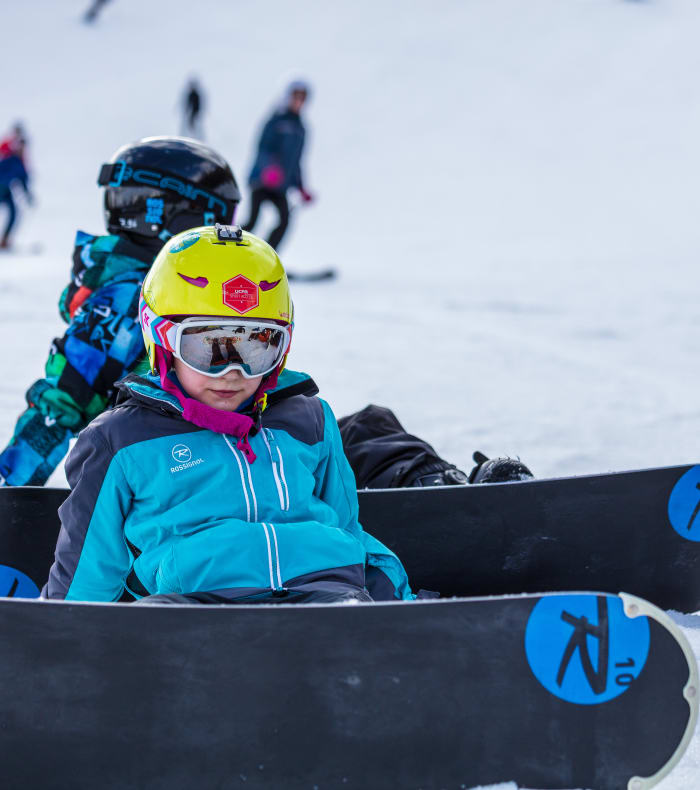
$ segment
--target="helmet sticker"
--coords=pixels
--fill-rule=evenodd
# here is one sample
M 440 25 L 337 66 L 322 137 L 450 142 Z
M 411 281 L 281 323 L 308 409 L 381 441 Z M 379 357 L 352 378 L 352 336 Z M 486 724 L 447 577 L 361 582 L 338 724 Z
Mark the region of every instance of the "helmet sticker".
M 142 296 L 140 306 L 140 317 L 141 325 L 144 336 L 148 333 L 150 339 L 158 345 L 162 346 L 167 351 L 173 351 L 174 334 L 177 328 L 177 324 L 161 317 L 151 310 Z
M 207 278 L 202 276 L 196 277 L 196 278 L 188 276 L 178 272 L 178 276 L 187 282 L 193 285 L 198 287 L 203 288 L 207 286 L 209 282 Z
M 243 275 L 237 275 L 237 276 L 223 283 L 222 289 L 223 293 L 223 303 L 237 312 L 243 314 L 259 306 L 259 297 L 258 286 Z
M 146 201 L 146 209 L 145 222 L 153 224 L 162 224 L 163 220 L 164 202 L 161 198 L 148 198 Z
M 261 290 L 265 292 L 274 289 L 282 280 L 278 280 L 273 282 L 269 282 L 265 280 L 263 280 L 259 283 Z
M 200 233 L 190 233 L 181 238 L 179 242 L 170 248 L 169 253 L 171 254 L 178 253 L 194 245 L 200 238 Z

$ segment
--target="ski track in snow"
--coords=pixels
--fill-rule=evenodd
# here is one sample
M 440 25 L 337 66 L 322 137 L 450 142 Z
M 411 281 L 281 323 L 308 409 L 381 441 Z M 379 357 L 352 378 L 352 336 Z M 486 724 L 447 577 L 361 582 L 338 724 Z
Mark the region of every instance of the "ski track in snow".
M 316 88 L 308 112 L 307 184 L 320 198 L 314 206 L 296 208 L 283 260 L 300 272 L 333 265 L 342 273 L 338 282 L 294 286 L 297 323 L 290 365 L 310 371 L 339 415 L 373 402 L 392 406 L 409 431 L 426 436 L 446 458 L 469 470 L 472 450 L 520 456 L 539 477 L 697 462 L 700 318 L 697 307 L 697 260 L 700 243 L 695 176 L 700 170 L 699 48 L 700 4 L 695 0 L 567 0 L 496 0 L 331 4 L 306 0 L 235 4 L 235 10 L 214 1 L 158 0 L 109 3 L 93 28 L 79 23 L 87 2 L 38 0 L 3 8 L 5 60 L 22 66 L 4 85 L 0 130 L 22 117 L 30 132 L 37 207 L 23 211 L 16 243 L 27 250 L 38 241 L 43 249 L 35 255 L 0 256 L 0 325 L 5 329 L 0 386 L 0 428 L 8 439 L 29 384 L 41 374 L 50 340 L 63 332 L 55 304 L 69 272 L 74 230 L 102 232 L 101 193 L 94 183 L 100 165 L 119 145 L 143 135 L 178 132 L 176 105 L 187 76 L 196 70 L 207 92 L 206 140 L 226 155 L 244 186 L 256 133 L 289 76 L 307 75 Z M 700 785 L 700 735 L 696 734 L 682 762 L 660 786 L 664 790 L 686 790 Z M 700 656 L 700 630 L 687 621 L 683 630 Z M 66 485 L 60 469 L 50 484 Z

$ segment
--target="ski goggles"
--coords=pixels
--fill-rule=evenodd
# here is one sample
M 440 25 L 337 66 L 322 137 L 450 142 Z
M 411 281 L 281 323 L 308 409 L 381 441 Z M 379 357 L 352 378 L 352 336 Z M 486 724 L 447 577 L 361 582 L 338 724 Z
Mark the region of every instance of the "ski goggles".
M 233 369 L 239 370 L 245 378 L 254 378 L 271 372 L 279 365 L 289 347 L 290 335 L 286 328 L 272 322 L 258 321 L 213 321 L 205 319 L 187 319 L 178 325 L 173 346 L 173 354 L 192 370 L 209 377 L 219 377 Z

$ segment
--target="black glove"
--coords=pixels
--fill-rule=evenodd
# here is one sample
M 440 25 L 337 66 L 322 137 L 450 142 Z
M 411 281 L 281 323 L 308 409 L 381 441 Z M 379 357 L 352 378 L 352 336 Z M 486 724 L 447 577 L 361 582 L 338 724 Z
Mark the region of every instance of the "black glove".
M 473 458 L 476 464 L 469 474 L 468 482 L 472 484 L 509 482 L 526 480 L 534 477 L 531 471 L 518 459 L 506 457 L 490 459 L 479 451 L 474 451 Z

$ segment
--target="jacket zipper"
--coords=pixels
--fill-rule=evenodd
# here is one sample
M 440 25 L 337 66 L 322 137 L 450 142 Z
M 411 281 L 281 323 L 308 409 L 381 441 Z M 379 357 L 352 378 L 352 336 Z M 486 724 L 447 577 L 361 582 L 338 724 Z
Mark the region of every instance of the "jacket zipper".
M 288 511 L 290 506 L 288 488 L 284 472 L 284 465 L 282 455 L 278 445 L 276 444 L 273 433 L 270 429 L 264 428 L 262 432 L 263 438 L 267 447 L 273 470 L 273 474 L 280 502 L 280 506 L 283 511 Z M 276 460 L 279 459 L 279 466 Z
M 249 464 L 244 454 L 241 454 L 244 460 L 242 464 L 237 451 L 226 435 L 223 435 L 224 440 L 232 453 L 237 462 L 239 469 L 241 479 L 241 483 L 246 503 L 246 520 L 251 523 L 251 498 L 253 503 L 253 521 L 257 521 L 257 501 L 252 482 L 252 477 Z M 243 464 L 245 464 L 248 480 L 250 485 L 251 497 L 249 495 L 245 480 L 246 476 Z
M 247 516 L 246 520 L 251 523 L 251 499 L 253 506 L 253 522 L 257 522 L 258 518 L 257 502 L 250 465 L 244 453 L 240 453 L 243 459 L 242 464 L 238 452 L 225 434 L 223 438 L 236 460 L 239 468 L 242 486 L 246 502 Z M 279 550 L 275 528 L 272 524 L 261 523 L 261 527 L 264 533 L 267 547 L 270 584 L 271 590 L 278 590 L 283 589 L 279 557 Z M 281 489 L 278 485 L 281 503 L 283 503 Z M 246 476 L 250 490 L 250 498 L 246 484 Z M 267 445 L 267 437 L 265 440 Z

